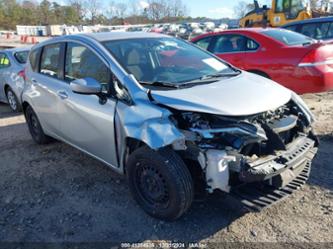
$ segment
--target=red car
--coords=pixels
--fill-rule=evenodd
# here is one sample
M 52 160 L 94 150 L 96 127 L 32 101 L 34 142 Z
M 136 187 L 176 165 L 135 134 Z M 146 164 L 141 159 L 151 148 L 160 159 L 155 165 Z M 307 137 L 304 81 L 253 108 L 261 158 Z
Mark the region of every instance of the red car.
M 216 33 L 208 33 L 192 39 L 192 42 L 205 49 L 217 55 L 217 56 L 241 69 L 258 74 L 271 79 L 292 90 L 298 93 L 322 92 L 333 89 L 333 44 L 320 42 L 298 33 L 282 29 L 262 28 L 253 28 L 249 29 L 241 29 L 224 31 Z

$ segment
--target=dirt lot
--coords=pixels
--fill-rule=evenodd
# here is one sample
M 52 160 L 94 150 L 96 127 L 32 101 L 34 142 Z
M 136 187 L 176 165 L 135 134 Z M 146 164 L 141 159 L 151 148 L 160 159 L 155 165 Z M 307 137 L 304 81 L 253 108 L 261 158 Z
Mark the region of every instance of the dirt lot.
M 56 242 L 62 241 L 83 242 L 96 242 L 100 241 L 117 242 L 141 242 L 149 240 L 169 240 L 215 242 L 229 241 L 272 242 L 333 242 L 333 93 L 303 96 L 319 120 L 314 127 L 321 140 L 319 153 L 314 163 L 310 180 L 306 186 L 287 199 L 259 213 L 247 213 L 230 198 L 214 196 L 203 202 L 195 202 L 190 211 L 183 219 L 173 223 L 160 222 L 147 216 L 131 198 L 125 179 L 121 178 L 97 161 L 62 143 L 58 142 L 45 146 L 35 145 L 29 135 L 23 116 L 11 114 L 7 106 L 0 103 L 0 241 L 33 241 Z

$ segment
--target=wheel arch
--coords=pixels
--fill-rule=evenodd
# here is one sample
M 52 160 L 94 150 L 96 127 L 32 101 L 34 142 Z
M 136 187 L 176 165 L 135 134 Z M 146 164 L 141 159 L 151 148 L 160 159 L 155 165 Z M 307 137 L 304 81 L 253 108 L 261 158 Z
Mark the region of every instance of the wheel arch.
M 271 79 L 271 77 L 265 72 L 261 70 L 255 69 L 249 69 L 251 70 L 247 70 L 247 72 L 256 74 L 262 76 L 266 78 Z
M 22 106 L 23 112 L 25 115 L 26 111 L 26 110 L 28 106 L 32 106 L 26 101 L 23 101 Z

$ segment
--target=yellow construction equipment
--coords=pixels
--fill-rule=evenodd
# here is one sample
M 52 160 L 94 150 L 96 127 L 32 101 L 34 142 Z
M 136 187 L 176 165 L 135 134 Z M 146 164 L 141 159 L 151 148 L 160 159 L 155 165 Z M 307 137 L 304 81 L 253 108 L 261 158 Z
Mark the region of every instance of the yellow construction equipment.
M 311 9 L 309 1 L 305 0 L 272 0 L 271 8 L 269 8 L 265 5 L 262 7 L 260 7 L 257 0 L 254 0 L 254 9 L 243 17 L 240 21 L 240 27 L 265 27 L 269 26 L 274 27 L 278 27 L 294 21 L 299 21 L 316 17 L 325 16 L 330 15 L 330 2 L 315 9 Z

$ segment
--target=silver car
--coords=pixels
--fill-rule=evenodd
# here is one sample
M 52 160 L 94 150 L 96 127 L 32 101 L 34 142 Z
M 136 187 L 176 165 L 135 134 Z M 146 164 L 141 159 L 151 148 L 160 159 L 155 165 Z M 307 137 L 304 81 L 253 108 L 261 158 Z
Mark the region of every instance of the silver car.
M 316 153 L 318 142 L 312 131 L 311 125 L 314 119 L 308 108 L 298 95 L 268 79 L 239 70 L 200 48 L 179 39 L 159 34 L 131 32 L 71 35 L 57 38 L 36 45 L 30 53 L 26 71 L 26 85 L 22 95 L 23 109 L 32 138 L 39 144 L 48 143 L 51 137 L 65 142 L 101 161 L 116 171 L 127 176 L 131 192 L 135 199 L 148 214 L 164 220 L 176 220 L 190 208 L 195 193 L 212 193 L 217 190 L 228 193 L 252 210 L 260 210 L 287 196 L 304 184 L 309 177 L 311 162 Z
M 21 111 L 21 96 L 24 86 L 24 68 L 29 52 L 30 48 L 17 48 L 4 50 L 0 51 L 0 102 L 8 103 L 11 109 L 16 112 Z

